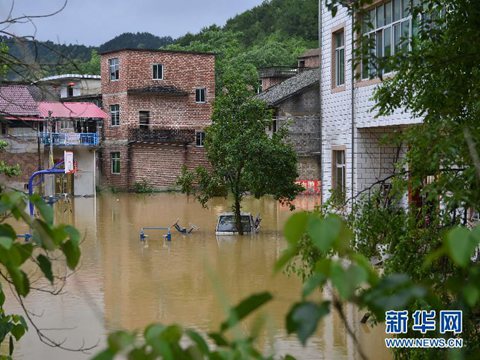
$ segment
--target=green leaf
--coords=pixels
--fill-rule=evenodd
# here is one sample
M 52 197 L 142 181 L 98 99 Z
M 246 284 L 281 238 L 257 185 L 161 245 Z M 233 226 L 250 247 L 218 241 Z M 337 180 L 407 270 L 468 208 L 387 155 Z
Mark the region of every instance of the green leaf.
M 214 341 L 217 346 L 228 346 L 229 344 L 228 342 L 222 334 L 218 333 L 209 333 L 208 336 Z
M 274 268 L 274 272 L 277 273 L 284 268 L 286 264 L 290 262 L 297 254 L 297 250 L 296 247 L 289 247 L 283 251 L 280 257 L 276 262 Z
M 37 256 L 37 260 L 40 268 L 47 279 L 53 284 L 54 279 L 53 276 L 52 267 L 49 258 L 42 254 L 41 254 Z
M 229 318 L 221 324 L 221 330 L 222 332 L 234 326 L 252 312 L 271 300 L 274 297 L 268 292 L 261 292 L 263 293 L 254 294 L 243 300 L 236 306 L 230 310 Z
M 10 224 L 0 224 L 0 236 L 9 238 L 14 239 L 16 239 L 17 235 L 15 231 Z
M 147 327 L 144 332 L 144 336 L 147 342 L 149 342 L 160 338 L 161 334 L 164 330 L 165 328 L 166 327 L 160 324 L 152 324 Z
M 326 252 L 331 249 L 335 241 L 339 238 L 342 226 L 341 220 L 336 216 L 328 216 L 327 218 L 323 219 L 312 217 L 308 225 L 307 232 L 315 246 L 323 252 Z
M 0 247 L 1 245 L 4 249 L 9 250 L 12 246 L 13 242 L 12 238 L 8 237 L 0 236 Z
M 162 360 L 174 360 L 174 357 L 170 346 L 168 342 L 162 339 L 159 339 L 151 343 L 152 348 L 153 348 L 158 355 L 160 355 Z
M 27 329 L 21 324 L 17 324 L 10 330 L 11 334 L 15 337 L 16 341 L 19 341 L 20 339 L 25 333 Z
M 472 284 L 467 284 L 463 289 L 463 295 L 465 299 L 469 306 L 474 307 L 480 297 L 480 292 L 479 288 Z
M 63 243 L 62 242 L 61 248 L 66 257 L 67 265 L 73 271 L 78 264 L 80 257 L 80 249 L 78 245 L 76 244 L 71 240 L 68 240 Z
M 52 225 L 53 225 L 54 215 L 52 206 L 48 205 L 39 195 L 31 195 L 30 200 L 40 212 L 40 214 L 47 224 Z
M 478 240 L 474 233 L 471 237 L 471 231 L 462 227 L 458 227 L 448 232 L 445 242 L 447 253 L 456 264 L 462 267 L 466 267 L 470 263 L 470 259 L 475 249 L 478 244 Z
M 9 336 L 9 355 L 11 356 L 13 355 L 14 347 L 13 337 L 11 336 Z
M 314 290 L 320 288 L 326 282 L 327 278 L 323 273 L 316 273 L 309 277 L 303 286 L 302 296 L 305 297 L 309 296 Z
M 326 301 L 318 305 L 312 302 L 303 302 L 294 304 L 286 318 L 286 327 L 288 334 L 295 333 L 303 345 L 305 345 L 307 340 L 316 330 L 319 320 L 329 313 L 330 302 Z
M 113 360 L 116 354 L 112 349 L 105 349 L 105 350 L 95 355 L 92 360 Z
M 7 269 L 11 278 L 12 281 L 18 294 L 24 297 L 29 293 L 30 287 L 29 281 L 28 278 L 24 272 L 17 267 L 9 264 L 8 266 L 7 264 Z
M 284 228 L 284 235 L 288 242 L 293 245 L 297 244 L 298 242 L 305 232 L 309 217 L 309 214 L 306 212 L 300 212 L 292 215 L 287 221 Z
M 115 353 L 123 351 L 132 345 L 133 345 L 135 338 L 132 334 L 125 331 L 118 331 L 109 335 L 107 340 L 109 349 L 110 349 Z
M 201 335 L 199 335 L 196 331 L 189 329 L 187 331 L 186 329 L 186 334 L 196 345 L 200 352 L 204 355 L 210 354 L 209 353 L 209 348 L 206 342 Z

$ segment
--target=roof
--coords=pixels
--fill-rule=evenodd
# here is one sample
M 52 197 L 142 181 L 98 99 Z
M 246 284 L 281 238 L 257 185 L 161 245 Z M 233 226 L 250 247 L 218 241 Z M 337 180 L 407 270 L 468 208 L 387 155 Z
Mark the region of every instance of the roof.
M 127 48 L 119 48 L 121 49 L 109 50 L 101 52 L 100 51 L 100 55 L 104 55 L 112 53 L 120 52 L 124 51 L 141 52 L 147 52 L 168 53 L 175 53 L 186 54 L 207 55 L 216 55 L 215 53 L 211 52 L 188 51 L 186 50 L 177 50 L 155 49 L 149 49 Z
M 315 48 L 317 49 L 312 49 L 308 50 L 300 56 L 297 58 L 305 58 L 309 57 L 320 56 L 320 48 Z
M 184 90 L 177 88 L 173 86 L 148 86 L 148 87 L 129 89 L 127 91 L 128 94 L 153 94 L 164 95 L 181 96 L 185 96 L 189 94 Z
M 60 80 L 73 79 L 96 79 L 100 80 L 102 76 L 98 75 L 80 74 L 63 74 L 61 75 L 57 75 L 45 77 L 37 81 L 37 82 L 50 81 Z
M 38 107 L 40 114 L 41 118 L 47 118 L 50 116 L 53 118 L 94 118 L 107 119 L 108 115 L 94 104 L 87 102 L 67 102 L 63 103 L 57 102 L 39 102 Z
M 36 101 L 33 98 L 28 85 L 9 85 L 7 86 L 0 86 L 0 114 L 9 117 L 37 117 L 39 114 Z
M 274 106 L 286 99 L 301 92 L 302 90 L 319 82 L 320 72 L 318 68 L 306 70 L 280 83 L 269 88 L 265 91 L 257 95 L 256 98 L 264 101 L 271 106 Z

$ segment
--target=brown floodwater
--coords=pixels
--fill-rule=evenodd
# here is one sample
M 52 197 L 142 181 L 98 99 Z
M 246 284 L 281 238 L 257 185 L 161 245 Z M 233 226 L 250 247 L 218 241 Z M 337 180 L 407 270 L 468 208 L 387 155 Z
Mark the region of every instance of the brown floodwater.
M 283 225 L 291 213 L 288 209 L 268 198 L 258 200 L 246 199 L 243 210 L 255 214 L 260 213 L 263 219 L 260 233 L 252 236 L 215 236 L 214 230 L 217 214 L 229 210 L 229 204 L 223 199 L 215 199 L 206 210 L 192 199 L 180 194 L 163 193 L 150 195 L 120 194 L 102 194 L 94 198 L 77 198 L 68 203 L 56 203 L 56 220 L 76 225 L 83 235 L 81 266 L 76 273 L 70 276 L 61 294 L 55 296 L 34 290 L 25 302 L 36 324 L 51 337 L 71 348 L 99 345 L 87 354 L 56 349 L 41 343 L 32 329 L 16 347 L 14 359 L 87 359 L 104 346 L 107 333 L 120 329 L 141 329 L 153 322 L 168 324 L 175 323 L 204 332 L 215 330 L 225 318 L 225 308 L 252 293 L 267 290 L 274 294 L 274 300 L 258 312 L 266 323 L 259 341 L 259 348 L 268 353 L 291 354 L 300 359 L 360 359 L 338 315 L 334 312 L 321 322 L 315 334 L 304 347 L 292 336 L 286 336 L 284 319 L 290 305 L 300 299 L 301 285 L 298 278 L 280 273 L 273 276 L 273 267 L 286 245 L 282 235 Z M 384 345 L 385 334 L 383 328 L 372 328 L 359 322 L 362 314 L 350 307 L 346 307 L 345 311 L 367 355 L 372 359 L 391 359 Z M 199 228 L 190 235 L 183 235 L 173 230 L 170 243 L 163 239 L 164 231 L 155 230 L 147 231 L 149 236 L 145 242 L 138 241 L 141 227 L 168 227 L 178 219 L 181 225 L 194 224 Z M 297 208 L 312 209 L 319 200 L 313 197 L 297 198 Z M 241 326 L 247 331 L 257 323 L 254 315 Z M 7 302 L 9 311 L 21 311 L 19 305 L 10 298 Z M 318 299 L 328 295 L 317 294 Z

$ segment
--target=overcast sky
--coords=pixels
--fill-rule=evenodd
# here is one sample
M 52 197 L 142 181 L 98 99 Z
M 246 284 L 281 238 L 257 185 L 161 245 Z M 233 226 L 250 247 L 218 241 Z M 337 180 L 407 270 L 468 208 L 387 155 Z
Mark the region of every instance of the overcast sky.
M 51 17 L 31 19 L 33 23 L 12 26 L 5 30 L 22 36 L 33 35 L 39 40 L 50 40 L 58 43 L 91 45 L 97 46 L 124 32 L 149 32 L 158 36 L 171 36 L 175 38 L 190 32 L 195 33 L 202 28 L 213 24 L 224 25 L 227 19 L 262 3 L 263 0 L 115 0 L 68 0 L 66 7 L 59 13 Z M 65 0 L 0 0 L 0 21 L 4 21 L 8 14 L 13 3 L 13 17 L 27 15 L 31 16 L 48 14 L 56 11 L 63 6 Z

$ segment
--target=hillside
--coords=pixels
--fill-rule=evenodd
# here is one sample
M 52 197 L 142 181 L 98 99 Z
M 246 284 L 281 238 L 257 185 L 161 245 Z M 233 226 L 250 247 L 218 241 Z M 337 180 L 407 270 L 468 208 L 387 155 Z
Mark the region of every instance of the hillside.
M 32 79 L 60 73 L 82 73 L 99 74 L 100 66 L 98 52 L 121 48 L 162 48 L 180 50 L 208 51 L 217 53 L 217 90 L 222 87 L 225 76 L 241 77 L 253 86 L 258 86 L 258 68 L 273 66 L 295 66 L 297 56 L 309 48 L 318 48 L 318 0 L 265 0 L 262 4 L 229 19 L 223 27 L 213 25 L 206 27 L 196 34 L 189 33 L 173 41 L 170 36 L 160 37 L 147 33 L 124 33 L 96 48 L 79 45 L 63 45 L 50 42 L 30 41 L 16 42 L 6 37 L 0 37 L 0 47 L 2 43 L 8 44 L 10 57 L 8 62 L 15 63 L 17 58 L 20 63 L 28 63 L 28 67 L 14 66 L 8 74 L 9 80 Z
M 98 52 L 123 48 L 159 48 L 172 43 L 173 39 L 169 36 L 165 37 L 160 37 L 144 32 L 142 33 L 124 33 L 103 44 L 98 47 L 94 47 L 74 44 L 57 44 L 51 41 L 33 41 L 26 39 L 14 39 L 4 36 L 0 36 L 0 42 L 6 45 L 9 50 L 9 56 L 5 62 L 13 65 L 8 74 L 7 79 L 14 80 L 37 79 L 46 76 L 64 73 L 80 73 L 99 74 L 100 70 L 98 56 Z M 26 64 L 28 67 L 14 64 Z
M 167 46 L 167 49 L 203 51 L 210 51 L 217 53 L 216 71 L 217 91 L 221 89 L 226 78 L 241 78 L 255 88 L 258 84 L 258 69 L 271 66 L 296 66 L 297 57 L 307 49 L 318 47 L 318 0 L 266 0 L 262 4 L 229 20 L 223 28 L 215 25 L 205 28 L 197 34 L 188 34 L 176 40 L 174 44 Z

